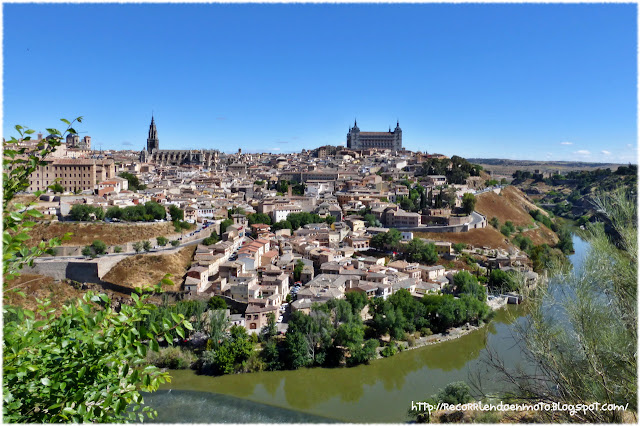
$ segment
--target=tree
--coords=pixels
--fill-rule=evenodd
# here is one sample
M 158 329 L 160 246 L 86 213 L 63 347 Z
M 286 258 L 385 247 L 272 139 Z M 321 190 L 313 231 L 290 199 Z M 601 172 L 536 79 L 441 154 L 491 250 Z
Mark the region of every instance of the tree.
M 119 312 L 111 309 L 111 300 L 104 294 L 86 293 L 81 301 L 72 301 L 56 313 L 47 300 L 38 301 L 36 311 L 4 305 L 3 354 L 3 421 L 12 423 L 103 422 L 143 419 L 142 413 L 136 413 L 143 401 L 140 391 L 155 391 L 169 376 L 152 366 L 145 366 L 145 355 L 148 349 L 157 350 L 158 328 L 133 331 L 133 325 L 144 321 L 156 307 L 145 303 L 148 293 L 138 289 L 132 296 L 134 305 L 123 304 Z M 14 194 L 29 187 L 29 177 L 59 145 L 64 134 L 54 129 L 46 129 L 52 135 L 38 144 L 37 151 L 29 152 L 24 148 L 12 149 L 18 140 L 13 137 L 4 143 L 3 164 L 3 265 L 5 293 L 19 291 L 19 286 L 7 288 L 23 266 L 59 243 L 59 237 L 40 243 L 35 247 L 25 247 L 24 242 L 34 224 L 25 220 L 27 216 L 40 217 L 21 203 L 12 203 Z M 182 333 L 192 325 L 178 315 L 163 324 L 163 329 Z M 16 125 L 22 140 L 28 140 L 33 131 Z M 68 126 L 67 132 L 75 134 L 72 123 L 63 119 Z M 155 410 L 144 408 L 149 417 L 155 416 Z M 165 278 L 162 283 L 170 284 L 169 280 Z M 160 291 L 159 285 L 153 291 Z
M 456 253 L 460 254 L 466 248 L 466 244 L 462 243 L 454 243 L 452 246 L 452 247 Z
M 476 298 L 480 301 L 484 302 L 487 298 L 486 290 L 483 286 L 478 283 L 477 278 L 466 271 L 460 271 L 454 275 L 454 279 L 453 282 L 456 288 L 456 293 L 461 293 L 468 294 Z
M 366 294 L 362 292 L 351 291 L 351 292 L 346 293 L 346 300 L 351 304 L 354 315 L 359 315 L 362 310 L 366 305 L 368 300 Z
M 227 309 L 227 305 L 225 299 L 219 296 L 213 296 L 209 299 L 208 304 L 208 308 L 214 310 L 219 309 L 223 309 L 223 310 Z
M 146 240 L 145 239 L 142 243 L 142 246 L 144 250 L 148 252 L 149 251 L 151 250 L 151 245 L 150 241 Z
M 252 213 L 254 214 L 250 214 L 246 217 L 248 218 L 249 225 L 258 224 L 264 224 L 271 225 L 271 219 L 268 214 L 260 213 Z
M 85 246 L 82 250 L 81 252 L 83 256 L 86 256 L 94 258 L 95 256 L 95 254 L 91 246 Z
M 156 238 L 157 244 L 159 246 L 165 247 L 169 240 L 165 237 L 164 236 L 160 236 Z
M 602 223 L 589 224 L 584 235 L 591 247 L 578 270 L 570 271 L 560 268 L 556 281 L 562 283 L 562 292 L 543 284 L 528 299 L 531 326 L 519 331 L 519 342 L 524 344 L 535 366 L 535 371 L 543 371 L 543 375 L 529 376 L 520 371 L 501 368 L 503 378 L 517 385 L 516 396 L 525 395 L 530 401 L 555 402 L 562 404 L 590 404 L 595 401 L 602 403 L 629 404 L 627 410 L 637 413 L 637 285 L 637 196 L 617 190 L 595 198 L 595 206 L 611 226 L 610 232 L 606 231 Z M 555 417 L 554 421 L 577 421 L 587 423 L 618 423 L 623 421 L 621 411 L 586 410 L 571 417 L 565 413 L 565 419 Z M 501 361 L 494 357 L 487 361 L 497 366 Z M 551 306 L 555 315 L 548 315 Z
M 203 240 L 203 244 L 208 246 L 211 245 L 216 244 L 219 240 L 218 235 L 213 232 L 212 231 L 211 235 Z
M 103 241 L 99 240 L 94 240 L 92 244 L 91 243 L 91 247 L 97 255 L 101 255 L 106 254 L 107 247 L 105 243 Z
M 115 246 L 114 249 L 114 253 L 121 253 L 122 251 L 122 247 L 120 246 Z
M 135 252 L 138 253 L 143 249 L 143 243 L 139 241 L 134 243 L 132 245 Z
M 65 188 L 58 182 L 57 182 L 52 185 L 49 186 L 49 190 L 50 188 L 52 192 L 57 193 L 63 193 L 65 192 Z
M 294 280 L 296 281 L 300 281 L 302 272 L 304 268 L 304 262 L 300 259 L 298 259 L 294 267 L 293 276 L 294 274 Z
M 267 341 L 274 337 L 277 333 L 276 316 L 275 318 L 275 313 L 271 312 L 267 314 L 267 324 L 261 331 L 261 336 L 263 341 Z
M 476 198 L 473 194 L 469 193 L 465 193 L 463 196 L 462 201 L 462 207 L 464 211 L 466 214 L 470 214 L 474 211 L 476 203 Z
M 140 183 L 138 177 L 128 172 L 122 172 L 119 176 L 128 180 L 128 187 L 129 189 L 134 191 L 146 189 L 146 185 Z
M 498 291 L 502 293 L 514 291 L 518 290 L 517 281 L 513 275 L 509 273 L 499 269 L 495 269 L 491 271 L 491 272 L 488 284 L 491 288 Z
M 233 224 L 233 220 L 231 219 L 224 219 L 220 224 L 220 235 L 224 234 L 229 226 Z
M 180 208 L 173 204 L 172 203 L 169 207 L 169 214 L 171 217 L 172 221 L 177 222 L 175 221 L 180 221 L 184 220 L 184 211 L 180 209 Z
M 489 222 L 494 228 L 498 229 L 500 225 L 499 224 L 499 220 L 494 216 Z

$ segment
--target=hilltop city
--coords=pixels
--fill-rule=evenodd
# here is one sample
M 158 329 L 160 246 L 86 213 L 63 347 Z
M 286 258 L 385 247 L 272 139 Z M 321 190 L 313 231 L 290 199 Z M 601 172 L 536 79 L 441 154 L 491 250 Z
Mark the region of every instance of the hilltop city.
M 404 150 L 400 123 L 386 131 L 360 131 L 356 120 L 348 130 L 345 146 L 325 146 L 292 154 L 246 153 L 226 154 L 217 150 L 163 150 L 156 121 L 152 116 L 145 148 L 141 152 L 92 150 L 90 136 L 69 135 L 39 170 L 32 174 L 28 192 L 45 190 L 36 207 L 54 221 L 103 221 L 115 230 L 125 222 L 173 222 L 173 231 L 139 241 L 130 232 L 124 240 L 102 246 L 62 245 L 54 257 L 39 259 L 32 272 L 80 282 L 101 283 L 120 268 L 121 276 L 134 275 L 122 266 L 125 259 L 144 251 L 168 255 L 188 246 L 194 248 L 183 276 L 174 276 L 175 290 L 186 298 L 222 297 L 238 308 L 232 319 L 252 333 L 264 328 L 272 312 L 284 332 L 288 314 L 297 311 L 309 313 L 314 304 L 342 298 L 351 291 L 385 299 L 402 288 L 419 297 L 428 294 L 439 294 L 452 285 L 456 274 L 466 266 L 458 260 L 461 254 L 472 253 L 485 259 L 476 266 L 476 274 L 485 276 L 490 268 L 516 269 L 525 272 L 532 284 L 537 278 L 527 254 L 516 246 L 479 239 L 476 244 L 456 244 L 454 236 L 489 227 L 488 218 L 474 209 L 476 198 L 485 193 L 500 194 L 502 185 L 479 167 L 462 158 Z M 489 301 L 497 305 L 520 296 L 514 294 Z M 44 135 L 40 134 L 24 146 L 41 143 Z M 159 213 L 153 210 L 150 205 L 160 206 Z

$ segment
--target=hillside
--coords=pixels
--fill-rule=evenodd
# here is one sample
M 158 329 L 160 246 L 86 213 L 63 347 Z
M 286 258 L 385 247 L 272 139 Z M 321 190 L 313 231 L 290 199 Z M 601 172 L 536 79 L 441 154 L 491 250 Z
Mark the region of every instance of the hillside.
M 160 236 L 166 236 L 175 234 L 174 225 L 170 222 L 133 224 L 98 223 L 86 223 L 52 222 L 53 223 L 39 224 L 30 232 L 31 238 L 27 243 L 34 244 L 40 241 L 46 241 L 55 237 L 59 237 L 69 232 L 73 233 L 71 239 L 62 242 L 62 246 L 82 246 L 91 244 L 94 240 L 98 239 L 104 241 L 108 246 L 146 239 L 154 238 Z
M 176 251 L 171 250 L 171 254 L 156 255 L 158 254 L 140 254 L 128 257 L 117 264 L 103 277 L 103 280 L 108 282 L 129 287 L 139 287 L 156 284 L 167 274 L 171 274 L 170 279 L 176 284 L 171 288 L 163 288 L 166 290 L 179 290 L 182 285 L 184 276 L 191 264 L 196 247 L 197 246 L 193 245 Z
M 512 186 L 506 186 L 499 195 L 493 192 L 489 192 L 481 194 L 477 197 L 476 210 L 484 215 L 490 220 L 495 216 L 499 221 L 501 226 L 507 221 L 511 221 L 516 227 L 520 226 L 526 228 L 535 225 L 535 229 L 524 229 L 523 234 L 530 237 L 534 244 L 548 244 L 552 245 L 556 244 L 558 240 L 556 234 L 543 225 L 539 224 L 534 225 L 534 221 L 529 212 L 531 210 L 540 210 L 543 214 L 548 216 L 548 214 L 538 207 L 520 190 Z

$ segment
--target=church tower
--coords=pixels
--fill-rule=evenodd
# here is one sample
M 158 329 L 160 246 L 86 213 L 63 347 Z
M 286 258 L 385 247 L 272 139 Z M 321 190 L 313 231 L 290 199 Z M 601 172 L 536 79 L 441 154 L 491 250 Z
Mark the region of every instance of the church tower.
M 153 153 L 155 151 L 159 150 L 159 140 L 157 136 L 157 131 L 153 115 L 152 116 L 152 120 L 150 125 L 148 137 L 147 142 L 147 150 L 149 154 Z

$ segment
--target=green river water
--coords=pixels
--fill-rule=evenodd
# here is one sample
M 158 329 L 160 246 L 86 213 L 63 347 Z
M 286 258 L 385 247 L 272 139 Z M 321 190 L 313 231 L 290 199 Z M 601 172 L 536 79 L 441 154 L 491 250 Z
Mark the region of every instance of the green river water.
M 514 338 L 516 323 L 525 323 L 522 307 L 510 305 L 498 311 L 496 317 L 487 325 L 457 339 L 402 352 L 390 358 L 375 360 L 369 364 L 350 368 L 319 368 L 220 376 L 198 376 L 191 370 L 171 370 L 172 382 L 162 387 L 164 391 L 145 397 L 146 402 L 159 411 L 158 422 L 199 422 L 210 423 L 329 422 L 403 423 L 408 420 L 407 412 L 411 406 L 411 402 L 423 400 L 450 382 L 461 380 L 468 382 L 479 377 L 484 390 L 491 392 L 505 389 L 505 383 L 500 382 L 485 362 L 487 348 L 498 354 L 508 366 L 514 367 L 524 362 L 521 349 Z M 575 254 L 569 257 L 576 267 L 588 245 L 574 236 Z M 228 417 L 220 417 L 222 408 Z

